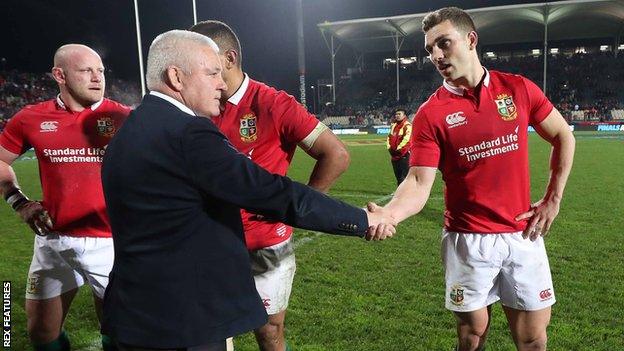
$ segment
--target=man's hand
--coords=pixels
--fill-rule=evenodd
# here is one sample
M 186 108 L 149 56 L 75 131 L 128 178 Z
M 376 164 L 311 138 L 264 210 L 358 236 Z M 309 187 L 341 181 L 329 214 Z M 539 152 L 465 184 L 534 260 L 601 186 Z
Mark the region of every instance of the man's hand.
M 366 240 L 383 240 L 388 237 L 392 237 L 396 232 L 397 221 L 392 217 L 388 211 L 372 202 L 367 203 L 367 214 L 369 226 L 366 236 Z
M 17 208 L 16 211 L 19 214 L 23 221 L 27 223 L 31 228 L 35 234 L 40 235 L 46 235 L 52 231 L 53 225 L 52 221 L 48 213 L 39 201 L 28 201 L 22 205 Z
M 554 220 L 559 213 L 560 205 L 559 201 L 553 200 L 546 200 L 542 199 L 532 205 L 531 206 L 530 210 L 517 216 L 515 221 L 520 221 L 528 219 L 528 223 L 526 228 L 523 233 L 524 238 L 530 238 L 531 241 L 535 241 L 539 236 L 546 236 Z

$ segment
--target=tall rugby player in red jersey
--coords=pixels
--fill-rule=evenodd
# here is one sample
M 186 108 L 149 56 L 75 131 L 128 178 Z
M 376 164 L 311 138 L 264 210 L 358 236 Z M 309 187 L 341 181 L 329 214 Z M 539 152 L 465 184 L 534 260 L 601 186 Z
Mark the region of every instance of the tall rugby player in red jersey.
M 575 142 L 567 123 L 535 84 L 522 76 L 486 70 L 480 63 L 477 51 L 478 38 L 473 21 L 467 13 L 457 8 L 443 8 L 427 15 L 423 21 L 426 48 L 432 62 L 444 79 L 443 84 L 419 109 L 413 121 L 411 168 L 407 178 L 397 189 L 392 201 L 382 209 L 373 204 L 368 207 L 390 212 L 395 219 L 400 221 L 421 211 L 429 196 L 437 168 L 441 171 L 445 184 L 445 221 L 442 244 L 446 284 L 446 308 L 454 312 L 457 322 L 458 350 L 482 350 L 486 339 L 490 320 L 491 304 L 501 300 L 517 350 L 545 350 L 547 337 L 546 331 L 555 299 L 551 276 L 543 239 L 558 213 L 565 185 L 572 166 Z M 549 181 L 542 199 L 531 205 L 527 142 L 529 125 L 533 126 L 540 136 L 552 145 Z
M 205 21 L 194 25 L 190 30 L 203 34 L 213 39 L 219 47 L 224 79 L 228 87 L 224 97 L 221 116 L 213 117 L 213 121 L 237 149 L 263 168 L 275 174 L 285 175 L 298 145 L 317 161 L 307 184 L 326 193 L 335 181 L 348 167 L 349 155 L 341 141 L 325 126 L 296 101 L 292 96 L 249 78 L 243 71 L 241 65 L 242 60 L 240 43 L 236 35 L 227 24 L 217 21 Z M 284 321 L 295 270 L 295 259 L 291 237 L 292 228 L 284 224 L 265 221 L 243 210 L 242 215 L 247 246 L 250 251 L 256 287 L 265 304 L 269 318 L 269 323 L 254 332 L 261 350 L 282 351 L 289 348 L 284 338 Z
M 27 329 L 35 350 L 69 350 L 69 340 L 62 330 L 63 322 L 79 287 L 86 283 L 91 286 L 97 315 L 101 318 L 101 304 L 113 261 L 113 247 L 109 222 L 106 212 L 100 177 L 101 163 L 107 144 L 130 112 L 129 108 L 103 97 L 105 86 L 104 69 L 100 55 L 85 45 L 69 44 L 61 47 L 55 53 L 52 75 L 58 84 L 60 92 L 56 99 L 25 107 L 9 121 L 0 137 L 0 191 L 9 204 L 35 232 L 34 254 L 29 271 L 26 292 Z M 42 202 L 30 200 L 21 192 L 11 165 L 19 156 L 33 147 L 38 160 L 43 197 Z M 110 348 L 110 340 L 103 335 L 102 341 L 105 350 Z

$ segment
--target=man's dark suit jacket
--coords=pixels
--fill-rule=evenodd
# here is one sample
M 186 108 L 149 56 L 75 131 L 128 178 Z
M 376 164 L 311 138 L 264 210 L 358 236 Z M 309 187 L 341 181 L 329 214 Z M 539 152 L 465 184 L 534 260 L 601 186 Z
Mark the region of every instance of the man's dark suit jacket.
M 297 227 L 339 234 L 363 236 L 368 224 L 364 211 L 333 199 L 285 177 L 270 174 L 236 151 L 209 119 L 186 114 L 169 102 L 159 97 L 148 95 L 131 115 L 107 147 L 102 173 L 104 192 L 112 228 L 115 251 L 115 259 L 104 301 L 103 332 L 121 343 L 145 347 L 162 348 L 188 347 L 221 340 L 261 326 L 267 322 L 265 309 L 255 289 L 243 233 L 239 207 Z

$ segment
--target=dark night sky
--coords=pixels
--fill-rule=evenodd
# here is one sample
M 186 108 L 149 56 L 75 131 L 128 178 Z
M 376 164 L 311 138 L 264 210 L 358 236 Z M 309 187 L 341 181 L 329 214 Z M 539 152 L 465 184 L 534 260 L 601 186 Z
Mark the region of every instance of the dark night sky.
M 35 72 L 48 71 L 52 64 L 52 57 L 56 47 L 69 42 L 83 43 L 93 47 L 101 54 L 108 69 L 114 71 L 116 76 L 135 81 L 139 80 L 133 0 L 2 0 L 0 15 L 0 31 L 1 35 L 0 56 L 7 59 L 7 66 Z M 226 22 L 237 32 L 242 45 L 244 70 L 252 76 L 297 95 L 298 78 L 295 0 L 196 0 L 198 19 L 217 19 Z M 303 0 L 305 49 L 308 86 L 319 78 L 330 77 L 330 64 L 328 50 L 316 24 L 321 22 L 425 12 L 437 8 L 450 5 L 471 8 L 534 2 L 538 1 L 481 1 L 351 0 Z M 192 23 L 192 0 L 139 0 L 139 6 L 144 58 L 151 42 L 156 35 L 167 30 L 188 28 Z

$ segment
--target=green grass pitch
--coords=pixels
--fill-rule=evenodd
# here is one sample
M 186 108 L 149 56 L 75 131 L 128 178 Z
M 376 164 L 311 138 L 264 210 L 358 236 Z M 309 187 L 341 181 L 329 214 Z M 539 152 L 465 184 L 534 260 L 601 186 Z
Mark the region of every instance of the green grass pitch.
M 295 350 L 451 350 L 455 342 L 454 319 L 443 307 L 444 297 L 443 274 L 439 256 L 443 203 L 441 178 L 438 174 L 430 200 L 420 214 L 401 223 L 394 238 L 381 242 L 367 242 L 357 239 L 325 235 L 297 230 L 295 236 L 298 267 L 287 317 L 287 338 Z M 577 132 L 577 152 L 573 169 L 559 215 L 546 242 L 558 301 L 554 308 L 549 334 L 549 350 L 624 350 L 624 136 Z M 352 136 L 343 138 L 352 156 L 351 166 L 332 189 L 331 195 L 361 207 L 368 201 L 386 202 L 395 188 L 395 182 L 382 136 Z M 24 308 L 25 279 L 32 253 L 33 235 L 6 205 L 0 205 L 0 275 L 3 281 L 12 281 L 12 350 L 26 350 L 31 348 L 27 338 Z M 98 324 L 93 310 L 89 289 L 82 289 L 71 309 L 65 326 L 75 350 L 99 350 Z M 540 198 L 547 182 L 549 146 L 534 134 L 530 138 L 530 151 L 533 200 Z M 500 306 L 496 305 L 487 350 L 515 350 Z M 41 197 L 36 161 L 25 159 L 15 163 L 14 168 L 26 193 L 35 198 Z M 297 153 L 289 176 L 305 183 L 313 162 L 302 153 Z M 235 350 L 257 350 L 253 336 L 249 334 L 235 338 Z

